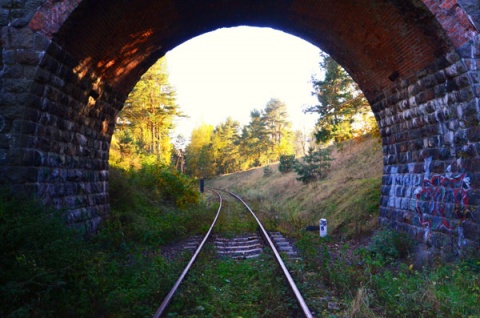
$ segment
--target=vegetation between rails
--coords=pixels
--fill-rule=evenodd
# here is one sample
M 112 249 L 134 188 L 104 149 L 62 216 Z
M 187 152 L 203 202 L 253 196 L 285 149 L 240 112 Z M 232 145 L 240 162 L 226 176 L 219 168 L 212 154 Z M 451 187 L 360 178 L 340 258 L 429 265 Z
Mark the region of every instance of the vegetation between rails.
M 267 251 L 258 257 L 251 259 L 233 259 L 229 257 L 218 257 L 212 244 L 206 246 L 206 251 L 202 252 L 180 288 L 179 293 L 174 298 L 168 310 L 168 317 L 296 317 L 298 308 L 290 293 L 281 271 L 272 254 Z M 257 230 L 258 225 L 247 209 L 239 202 L 225 194 L 223 208 L 212 234 L 228 238 L 252 233 Z
M 270 254 L 264 254 L 255 259 L 236 260 L 229 258 L 217 258 L 212 247 L 207 252 L 201 255 L 170 306 L 168 317 L 296 317 L 297 306 L 294 302 L 280 270 Z

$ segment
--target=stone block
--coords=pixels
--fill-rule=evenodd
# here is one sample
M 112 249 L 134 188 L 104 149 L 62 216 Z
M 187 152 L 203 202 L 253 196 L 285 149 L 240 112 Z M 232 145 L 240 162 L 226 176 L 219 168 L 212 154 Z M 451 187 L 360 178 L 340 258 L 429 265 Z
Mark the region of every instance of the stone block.
M 14 27 L 19 28 L 26 27 L 30 21 L 33 15 L 33 13 L 27 10 L 19 9 L 15 9 L 17 10 L 11 10 L 11 20 L 10 25 Z
M 31 65 L 35 65 L 39 64 L 41 57 L 43 53 L 36 52 L 38 51 L 22 49 L 24 50 L 18 50 L 17 49 L 15 58 L 17 63 L 22 64 Z
M 2 29 L 2 35 L 1 39 L 4 44 L 4 47 L 8 49 L 33 49 L 34 37 L 33 31 L 26 27 L 23 28 L 6 27 Z
M 459 146 L 460 145 L 464 145 L 468 143 L 468 140 L 466 134 L 466 132 L 467 131 L 458 129 L 455 133 L 454 131 L 454 141 L 455 145 Z
M 470 85 L 470 79 L 468 73 L 464 74 L 463 74 L 454 79 L 455 81 L 455 83 L 458 88 L 462 88 L 467 87 Z
M 465 239 L 476 242 L 480 242 L 480 225 L 476 223 L 474 223 L 470 221 L 465 221 L 467 222 L 463 222 L 460 226 L 462 227 L 463 231 L 463 235 Z
M 47 50 L 48 47 L 51 43 L 51 41 L 47 38 L 40 34 L 35 34 L 34 41 L 34 50 L 43 52 Z
M 23 75 L 23 66 L 21 65 L 5 65 L 3 68 L 3 77 L 6 78 L 21 78 Z
M 21 79 L 15 78 L 13 79 L 7 78 L 3 80 L 3 85 L 4 85 L 3 89 L 8 93 L 24 93 L 28 92 L 29 86 L 31 82 L 30 80 L 26 79 Z
M 478 117 L 477 119 L 478 113 L 478 108 L 477 101 L 473 100 L 472 101 L 465 103 L 462 104 L 463 115 L 466 119 L 465 122 L 466 126 L 478 126 L 479 122 Z

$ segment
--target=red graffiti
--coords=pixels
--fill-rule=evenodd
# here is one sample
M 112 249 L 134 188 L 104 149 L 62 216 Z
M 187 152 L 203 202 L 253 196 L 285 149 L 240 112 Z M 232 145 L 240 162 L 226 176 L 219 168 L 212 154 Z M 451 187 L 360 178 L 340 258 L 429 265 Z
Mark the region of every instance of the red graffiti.
M 419 221 L 421 225 L 431 229 L 433 228 L 438 229 L 443 228 L 449 230 L 453 229 L 448 219 L 453 218 L 464 220 L 468 217 L 468 203 L 469 199 L 468 192 L 470 188 L 469 179 L 464 172 L 456 177 L 436 175 L 429 179 L 424 179 L 422 187 L 415 191 L 416 199 L 416 210 L 419 215 Z M 432 221 L 436 218 L 426 218 L 425 215 L 430 215 L 439 217 L 436 222 Z

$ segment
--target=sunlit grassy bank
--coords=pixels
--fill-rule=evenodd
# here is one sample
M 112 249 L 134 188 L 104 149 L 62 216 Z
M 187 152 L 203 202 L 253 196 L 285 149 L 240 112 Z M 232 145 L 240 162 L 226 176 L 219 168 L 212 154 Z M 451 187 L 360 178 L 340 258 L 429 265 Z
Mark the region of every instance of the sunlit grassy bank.
M 327 218 L 330 232 L 346 238 L 354 236 L 369 234 L 377 225 L 382 169 L 383 165 L 380 145 L 377 138 L 367 138 L 360 140 L 352 140 L 344 144 L 341 149 L 335 148 L 332 154 L 335 159 L 332 163 L 326 178 L 306 184 L 296 180 L 297 174 L 293 172 L 283 174 L 278 171 L 278 164 L 271 164 L 272 175 L 265 176 L 263 168 L 252 169 L 246 172 L 231 174 L 215 178 L 207 181 L 208 186 L 220 188 L 227 188 L 244 196 L 249 202 L 253 202 L 257 212 L 267 221 L 267 225 L 273 230 L 283 230 L 294 236 L 298 235 L 301 229 L 308 225 L 318 225 L 319 218 Z

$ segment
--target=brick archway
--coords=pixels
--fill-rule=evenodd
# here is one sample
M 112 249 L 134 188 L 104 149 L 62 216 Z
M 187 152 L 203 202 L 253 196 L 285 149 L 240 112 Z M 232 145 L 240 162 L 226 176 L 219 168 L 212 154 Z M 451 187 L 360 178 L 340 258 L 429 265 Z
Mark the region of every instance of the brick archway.
M 108 152 L 116 115 L 127 95 L 143 72 L 170 49 L 194 36 L 223 27 L 243 25 L 272 27 L 303 38 L 330 54 L 349 71 L 369 100 L 379 123 L 383 140 L 384 170 L 380 219 L 440 247 L 453 238 L 459 247 L 469 244 L 478 244 L 480 233 L 480 161 L 480 92 L 479 75 L 480 39 L 478 32 L 480 9 L 475 1 L 467 0 L 388 0 L 334 1 L 294 0 L 174 1 L 50 0 L 5 1 L 0 11 L 1 42 L 0 101 L 0 181 L 17 189 L 40 195 L 47 204 L 69 208 L 69 221 L 94 228 L 109 209 L 108 186 Z

